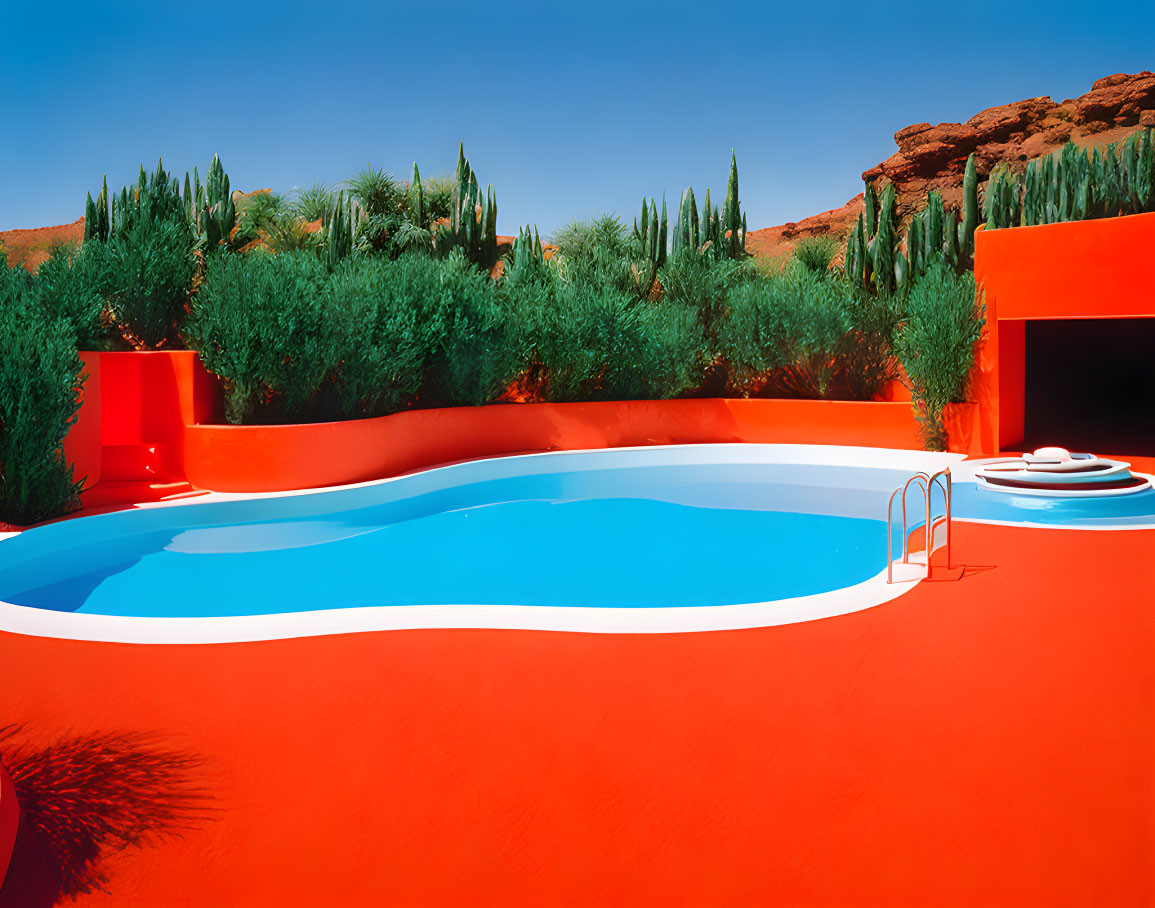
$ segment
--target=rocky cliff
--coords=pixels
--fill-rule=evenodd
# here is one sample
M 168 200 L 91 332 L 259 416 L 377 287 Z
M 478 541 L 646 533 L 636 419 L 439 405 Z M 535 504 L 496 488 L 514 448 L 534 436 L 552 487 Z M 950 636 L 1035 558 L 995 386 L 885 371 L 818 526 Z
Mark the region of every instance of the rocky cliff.
M 958 207 L 967 157 L 974 152 L 980 180 L 997 164 L 1005 162 L 1015 166 L 1054 151 L 1070 140 L 1081 146 L 1102 146 L 1120 140 L 1141 126 L 1155 126 L 1155 72 L 1110 75 L 1095 82 L 1090 91 L 1078 98 L 1057 102 L 1048 97 L 1033 98 L 984 110 L 963 123 L 915 124 L 895 132 L 897 153 L 862 174 L 864 181 L 892 182 L 896 189 L 899 215 L 906 216 L 921 207 L 929 190 L 938 189 L 949 207 Z M 831 235 L 843 241 L 862 209 L 861 194 L 837 209 L 792 223 L 750 232 L 747 246 L 758 256 L 777 257 L 788 255 L 798 238 Z

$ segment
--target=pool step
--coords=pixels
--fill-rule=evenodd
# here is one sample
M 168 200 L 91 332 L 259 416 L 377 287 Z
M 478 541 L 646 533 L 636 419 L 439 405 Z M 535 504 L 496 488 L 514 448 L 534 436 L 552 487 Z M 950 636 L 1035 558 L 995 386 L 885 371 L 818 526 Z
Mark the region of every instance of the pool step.
M 102 480 L 81 494 L 83 511 L 123 507 L 127 505 L 171 500 L 208 494 L 201 490 L 197 490 L 186 481 L 156 482 L 125 480 Z
M 171 465 L 172 453 L 165 444 L 132 444 L 130 445 L 107 445 L 102 448 L 101 471 L 101 480 L 123 481 L 171 482 L 180 479 L 179 472 Z

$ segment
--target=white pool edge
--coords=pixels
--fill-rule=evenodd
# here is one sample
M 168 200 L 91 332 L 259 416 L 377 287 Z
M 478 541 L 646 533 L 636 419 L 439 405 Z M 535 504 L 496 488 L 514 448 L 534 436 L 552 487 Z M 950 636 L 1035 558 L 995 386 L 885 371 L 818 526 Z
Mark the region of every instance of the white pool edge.
M 363 607 L 249 616 L 184 618 L 129 617 L 58 612 L 0 602 L 0 630 L 26 635 L 88 641 L 145 644 L 223 644 L 393 630 L 478 629 L 617 634 L 678 633 L 748 629 L 797 623 L 848 614 L 889 602 L 916 586 L 923 566 L 896 565 L 907 569 L 906 578 L 888 585 L 885 570 L 859 584 L 821 594 L 765 602 L 725 605 L 641 608 L 504 605 L 436 605 Z

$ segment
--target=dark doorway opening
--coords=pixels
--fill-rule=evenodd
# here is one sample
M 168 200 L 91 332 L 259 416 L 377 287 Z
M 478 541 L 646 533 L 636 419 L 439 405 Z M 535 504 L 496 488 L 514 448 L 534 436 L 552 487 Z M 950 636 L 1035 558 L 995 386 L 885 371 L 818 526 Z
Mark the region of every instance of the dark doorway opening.
M 1155 455 L 1155 319 L 1125 319 L 1030 320 L 1026 323 L 1024 451 L 1047 445 L 1060 445 L 1071 450 L 1107 454 Z

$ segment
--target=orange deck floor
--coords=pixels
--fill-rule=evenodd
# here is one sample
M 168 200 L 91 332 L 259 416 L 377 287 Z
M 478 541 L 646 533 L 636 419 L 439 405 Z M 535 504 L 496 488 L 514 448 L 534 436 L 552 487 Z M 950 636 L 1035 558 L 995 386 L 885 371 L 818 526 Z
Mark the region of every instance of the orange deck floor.
M 214 795 L 215 817 L 178 838 L 109 858 L 109 895 L 84 895 L 79 905 L 746 906 L 1141 906 L 1155 903 L 1155 531 L 1087 532 L 956 524 L 956 554 L 973 569 L 959 582 L 926 584 L 884 606 L 836 618 L 754 631 L 626 636 L 507 631 L 404 631 L 213 646 L 151 646 L 86 643 L 0 634 L 0 723 L 21 722 L 44 743 L 72 731 L 149 730 L 207 759 L 200 781 Z

